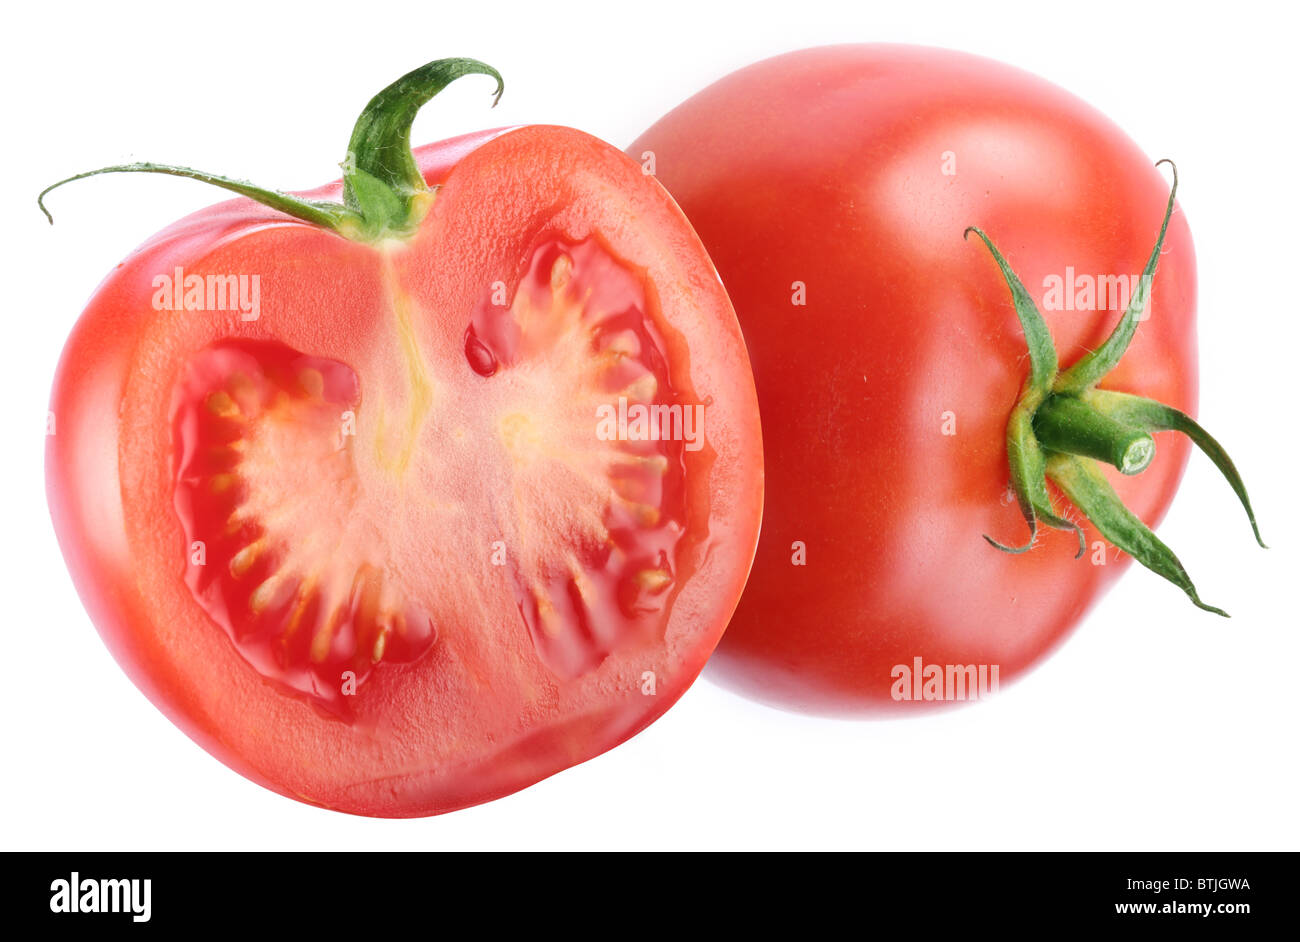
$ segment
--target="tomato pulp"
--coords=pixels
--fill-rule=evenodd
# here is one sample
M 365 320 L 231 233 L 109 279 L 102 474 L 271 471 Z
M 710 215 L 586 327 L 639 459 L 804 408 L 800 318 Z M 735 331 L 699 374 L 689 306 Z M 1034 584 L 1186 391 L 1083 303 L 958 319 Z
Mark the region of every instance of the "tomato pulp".
M 401 816 L 439 813 L 504 795 L 615 746 L 659 717 L 694 680 L 724 629 L 751 562 L 762 505 L 761 441 L 752 379 L 735 316 L 699 240 L 667 194 L 628 157 L 584 133 L 560 127 L 525 127 L 460 137 L 411 152 L 404 143 L 415 108 L 452 77 L 489 68 L 454 59 L 420 69 L 374 99 L 353 136 L 357 160 L 342 183 L 297 196 L 259 191 L 183 219 L 135 251 L 99 288 L 69 339 L 55 381 L 46 473 L 53 520 L 79 592 L 114 655 L 151 699 L 212 754 L 260 784 L 312 804 L 359 814 Z M 384 121 L 405 107 L 405 127 Z
M 1168 509 L 1189 453 L 1186 440 L 1161 434 L 1155 461 L 1140 474 L 1101 473 L 1049 448 L 1050 434 L 1078 417 L 1111 435 L 1127 429 L 1127 472 L 1151 458 L 1149 429 L 1173 426 L 1196 437 L 1238 486 L 1232 466 L 1188 416 L 1196 402 L 1195 266 L 1190 229 L 1173 206 L 1170 183 L 1132 141 L 1104 116 L 1063 90 L 1022 71 L 963 53 L 908 46 L 858 45 L 810 49 L 769 59 L 727 76 L 675 108 L 633 143 L 628 152 L 656 174 L 696 226 L 730 293 L 748 344 L 765 428 L 768 487 L 764 529 L 748 588 L 710 670 L 724 682 L 767 702 L 833 714 L 912 710 L 936 701 L 913 674 L 975 682 L 995 670 L 1003 683 L 1045 656 L 1125 567 L 1129 557 L 1101 539 L 1117 542 L 1198 598 L 1175 558 L 1145 530 Z M 1102 402 L 1122 423 L 1070 398 L 1049 354 L 1065 369 L 1141 319 L 1137 334 L 1102 386 L 1159 400 L 1177 411 Z M 1032 300 L 1023 312 L 990 250 L 997 246 Z M 1043 473 L 1072 483 L 1070 497 L 1096 511 L 1090 520 L 1043 484 Z M 1138 302 L 1147 262 L 1159 262 L 1144 311 Z M 1027 337 L 1045 320 L 1038 358 L 1026 358 Z M 1047 525 L 1024 552 L 1026 520 Z M 1035 413 L 1024 407 L 1029 392 L 1050 403 Z M 1037 463 L 1037 482 L 1012 472 Z M 1125 517 L 1108 484 L 1137 518 Z

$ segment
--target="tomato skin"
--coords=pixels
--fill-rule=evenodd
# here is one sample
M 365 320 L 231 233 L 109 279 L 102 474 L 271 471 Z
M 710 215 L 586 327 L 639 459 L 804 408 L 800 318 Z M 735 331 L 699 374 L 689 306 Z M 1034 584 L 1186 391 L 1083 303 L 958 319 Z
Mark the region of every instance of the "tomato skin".
M 354 722 L 344 723 L 261 678 L 197 605 L 185 583 L 185 539 L 173 505 L 168 408 L 178 374 L 193 352 L 230 336 L 279 343 L 357 365 L 363 389 L 389 384 L 393 349 L 375 301 L 376 251 L 241 199 L 220 204 L 182 220 L 138 248 L 101 285 L 68 338 L 50 400 L 57 431 L 47 438 L 47 493 L 54 525 L 77 590 L 108 648 L 137 686 L 200 746 L 247 778 L 297 800 L 350 813 L 396 817 L 442 813 L 505 795 L 607 750 L 640 731 L 670 707 L 701 671 L 741 591 L 756 541 L 762 498 L 761 437 L 743 343 L 716 275 L 680 210 L 623 155 L 593 138 L 562 127 L 486 130 L 414 151 L 429 185 L 443 184 L 427 221 L 398 266 L 413 287 L 465 295 L 428 311 L 469 311 L 488 259 L 515 266 L 523 260 L 506 236 L 526 225 L 597 231 L 645 268 L 664 321 L 690 343 L 692 382 L 713 395 L 710 483 L 694 496 L 689 580 L 684 577 L 660 642 L 609 659 L 580 678 L 559 681 L 528 660 L 519 682 L 537 695 L 486 690 L 476 702 L 437 672 L 450 655 L 440 650 L 416 664 L 376 672 Z M 276 271 L 279 296 L 258 321 L 185 313 L 161 315 L 151 307 L 154 276 L 180 266 L 189 271 Z M 479 718 L 469 730 L 439 727 L 441 708 Z M 337 183 L 303 195 L 337 200 Z M 656 672 L 653 692 L 642 693 L 645 670 Z M 502 657 L 529 650 L 522 626 L 517 646 Z M 463 359 L 463 324 L 452 340 Z M 475 234 L 484 242 L 456 253 Z
M 729 75 L 674 109 L 630 146 L 630 155 L 647 161 L 693 222 L 729 290 L 750 350 L 765 429 L 768 491 L 763 534 L 747 590 L 710 668 L 720 681 L 765 702 L 815 712 L 858 714 L 921 710 L 928 704 L 892 696 L 896 665 L 998 665 L 1001 684 L 1033 665 L 1063 639 L 1129 562 L 1088 527 L 1089 555 L 1077 561 L 1075 536 L 1048 530 L 1029 553 L 1009 556 L 988 546 L 981 534 L 1018 546 L 1028 534 L 1009 490 L 1004 428 L 1027 371 L 1026 344 L 1005 284 L 985 247 L 962 233 L 977 225 L 994 240 L 1041 306 L 1047 275 L 1139 273 L 1155 241 L 1170 185 L 1135 144 L 1100 113 L 1053 85 L 1011 67 L 965 54 L 923 47 L 855 45 L 810 49 L 769 59 Z M 1146 318 L 1122 363 L 1101 386 L 1148 396 L 1193 413 L 1196 399 L 1195 266 L 1190 232 L 1180 209 L 1172 218 Z M 1152 526 L 1168 509 L 1189 453 L 1186 442 L 1164 433 L 1153 465 L 1136 478 L 1109 475 L 1128 507 Z M 1043 310 L 1064 367 L 1100 343 L 1118 319 L 1118 311 Z M 806 565 L 791 565 L 796 540 L 806 545 Z M 797 281 L 806 287 L 806 306 L 791 304 Z

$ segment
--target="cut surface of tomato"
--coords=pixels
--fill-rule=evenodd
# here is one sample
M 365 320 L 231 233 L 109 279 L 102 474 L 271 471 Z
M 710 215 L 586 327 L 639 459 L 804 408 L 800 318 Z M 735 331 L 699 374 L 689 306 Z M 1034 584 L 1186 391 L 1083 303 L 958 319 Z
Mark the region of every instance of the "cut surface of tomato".
M 47 447 L 48 486 L 53 518 L 80 593 L 113 653 L 147 694 L 204 747 L 253 780 L 309 803 L 365 815 L 431 815 L 500 796 L 613 747 L 661 715 L 695 678 L 726 625 L 752 561 L 762 501 L 761 443 L 753 385 L 738 325 L 706 254 L 673 201 L 630 159 L 586 134 L 557 127 L 525 127 L 453 140 L 415 151 L 428 199 L 402 237 L 352 238 L 240 199 L 181 220 L 131 255 L 98 290 L 65 349 L 52 399 L 60 430 Z M 161 274 L 191 283 L 257 278 L 260 316 L 210 309 L 158 312 L 152 303 Z M 339 199 L 338 184 L 300 197 L 313 205 Z

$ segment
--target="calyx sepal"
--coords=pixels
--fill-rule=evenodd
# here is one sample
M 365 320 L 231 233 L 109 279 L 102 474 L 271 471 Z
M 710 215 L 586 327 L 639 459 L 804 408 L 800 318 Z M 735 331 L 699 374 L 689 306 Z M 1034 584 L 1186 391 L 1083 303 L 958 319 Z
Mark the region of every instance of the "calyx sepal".
M 295 218 L 329 229 L 352 240 L 370 242 L 388 238 L 409 238 L 431 205 L 432 194 L 415 162 L 410 145 L 410 128 L 419 109 L 454 80 L 469 74 L 484 74 L 496 79 L 494 107 L 503 91 L 503 81 L 496 69 L 474 59 L 454 58 L 433 61 L 403 76 L 372 98 L 355 123 L 343 169 L 343 202 L 315 201 L 228 177 L 184 167 L 148 162 L 114 165 L 80 173 L 50 185 L 38 195 L 38 206 L 52 224 L 53 220 L 43 201 L 48 192 L 66 183 L 106 173 L 145 172 L 185 177 L 214 185 L 252 199 Z
M 1105 342 L 1063 371 L 1045 319 L 1008 262 L 981 228 L 969 227 L 964 235 L 976 234 L 992 254 L 1008 287 L 1029 348 L 1030 371 L 1007 423 L 1006 443 L 1012 488 L 1030 532 L 1026 545 L 1010 547 L 985 534 L 987 542 L 1004 552 L 1023 553 L 1033 548 L 1039 524 L 1077 533 L 1081 557 L 1086 547 L 1083 529 L 1056 510 L 1047 486 L 1049 479 L 1108 541 L 1184 591 L 1197 607 L 1227 617 L 1227 612 L 1202 602 L 1187 572 L 1173 552 L 1123 503 L 1100 470 L 1104 461 L 1127 475 L 1142 473 L 1155 455 L 1154 431 L 1177 431 L 1187 436 L 1218 468 L 1244 507 L 1257 542 L 1264 547 L 1244 483 L 1223 447 L 1190 417 L 1167 404 L 1097 386 L 1120 361 L 1133 338 L 1150 297 L 1151 287 L 1175 203 L 1178 175 L 1172 161 L 1161 160 L 1172 168 L 1173 180 L 1159 235 L 1124 314 Z

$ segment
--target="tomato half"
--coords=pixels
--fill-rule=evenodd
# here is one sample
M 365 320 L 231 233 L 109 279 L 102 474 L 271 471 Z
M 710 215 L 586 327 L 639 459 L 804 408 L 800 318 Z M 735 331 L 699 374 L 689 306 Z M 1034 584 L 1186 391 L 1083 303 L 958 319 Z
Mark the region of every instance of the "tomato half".
M 728 288 L 749 346 L 767 438 L 768 497 L 763 534 L 748 588 L 714 661 L 716 677 L 762 700 L 818 712 L 910 710 L 951 697 L 932 697 L 929 680 L 977 679 L 966 667 L 994 669 L 1004 683 L 1058 643 L 1129 561 L 1105 535 L 1196 595 L 1173 555 L 1145 529 L 1167 511 L 1189 453 L 1186 440 L 1162 433 L 1154 463 L 1138 476 L 1097 470 L 1049 447 L 1048 407 L 1022 417 L 1038 465 L 1037 494 L 1015 487 L 1009 436 L 1032 379 L 1026 348 L 1035 315 L 1045 321 L 1063 370 L 1101 346 L 1134 304 L 1146 263 L 1158 264 L 1149 299 L 1131 346 L 1101 386 L 1159 400 L 1115 419 L 1065 399 L 1049 372 L 1042 387 L 1059 420 L 1075 418 L 1132 434 L 1133 458 L 1150 459 L 1148 431 L 1168 422 L 1196 437 L 1239 486 L 1227 458 L 1188 416 L 1196 401 L 1195 265 L 1190 231 L 1177 211 L 1153 256 L 1164 212 L 1173 207 L 1169 181 L 1124 133 L 1084 102 L 1023 71 L 962 53 L 908 46 L 858 45 L 811 49 L 769 59 L 725 77 L 673 110 L 631 145 L 629 153 L 654 171 L 692 220 Z M 997 246 L 1032 298 L 1023 316 L 989 247 Z M 1044 481 L 1044 464 L 1053 481 L 1074 475 L 1073 506 Z M 1039 536 L 1027 552 L 1001 552 L 987 539 L 1022 550 L 1035 517 Z M 1080 559 L 1076 523 L 1083 524 L 1087 550 Z M 1109 483 L 1135 518 L 1104 493 Z M 1083 429 L 1069 433 L 1085 453 Z M 977 226 L 991 246 L 966 233 Z
M 301 218 L 241 198 L 193 215 L 154 237 L 117 267 L 95 294 L 65 347 L 52 396 L 56 430 L 47 443 L 48 496 L 60 542 L 88 611 L 119 662 L 150 698 L 203 747 L 243 774 L 290 797 L 341 811 L 393 817 L 439 813 L 501 796 L 611 748 L 659 717 L 692 682 L 720 637 L 745 580 L 757 535 L 762 499 L 761 441 L 752 379 L 736 319 L 705 251 L 670 197 L 627 156 L 586 134 L 561 127 L 525 127 L 458 138 L 415 151 L 417 180 L 383 172 L 392 139 L 359 156 L 360 177 L 303 195 L 252 194 Z

